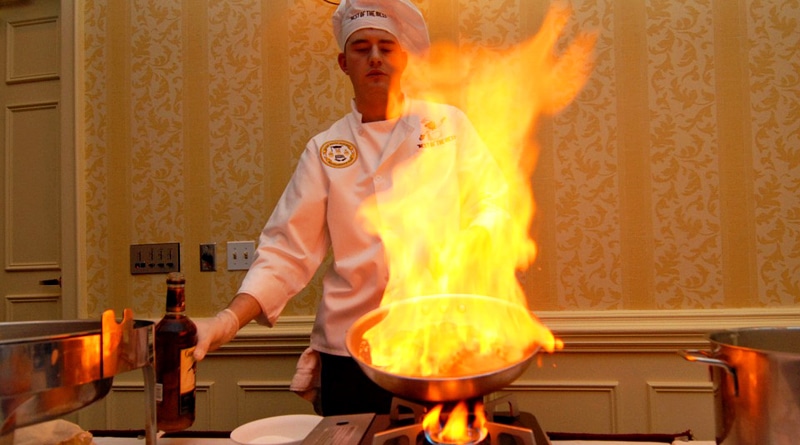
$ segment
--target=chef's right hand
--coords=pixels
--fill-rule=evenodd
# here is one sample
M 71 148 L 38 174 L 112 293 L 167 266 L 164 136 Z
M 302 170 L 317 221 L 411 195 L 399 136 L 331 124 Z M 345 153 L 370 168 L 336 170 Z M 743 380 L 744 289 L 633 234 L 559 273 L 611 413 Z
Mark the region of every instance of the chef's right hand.
M 236 314 L 230 309 L 226 308 L 218 313 L 214 318 L 195 319 L 195 323 L 197 327 L 198 342 L 192 355 L 196 361 L 202 360 L 208 351 L 213 351 L 234 338 L 239 329 L 239 320 Z

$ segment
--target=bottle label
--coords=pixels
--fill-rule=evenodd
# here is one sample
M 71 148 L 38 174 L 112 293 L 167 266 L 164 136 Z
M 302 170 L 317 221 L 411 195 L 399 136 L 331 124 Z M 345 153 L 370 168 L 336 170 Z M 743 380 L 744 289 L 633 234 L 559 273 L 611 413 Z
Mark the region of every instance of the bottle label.
M 194 391 L 196 386 L 196 362 L 193 357 L 193 352 L 195 349 L 195 345 L 189 348 L 181 350 L 181 388 L 180 390 L 181 394 Z
M 195 407 L 196 370 L 196 362 L 193 357 L 194 346 L 180 351 L 181 357 L 181 361 L 180 395 L 179 410 L 181 414 L 194 413 Z
M 161 383 L 156 383 L 155 386 L 155 396 L 156 402 L 162 402 L 163 400 L 163 384 Z

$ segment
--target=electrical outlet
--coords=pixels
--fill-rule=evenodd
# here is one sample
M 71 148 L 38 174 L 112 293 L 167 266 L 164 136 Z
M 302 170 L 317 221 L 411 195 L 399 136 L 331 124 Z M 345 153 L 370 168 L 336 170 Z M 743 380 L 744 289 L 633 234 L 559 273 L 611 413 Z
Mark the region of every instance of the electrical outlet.
M 252 241 L 237 241 L 233 242 L 227 242 L 227 270 L 248 270 L 253 260 L 255 248 L 255 243 Z
M 180 271 L 180 243 L 158 243 L 156 244 L 136 244 L 130 246 L 130 268 L 131 274 L 154 274 L 174 272 Z

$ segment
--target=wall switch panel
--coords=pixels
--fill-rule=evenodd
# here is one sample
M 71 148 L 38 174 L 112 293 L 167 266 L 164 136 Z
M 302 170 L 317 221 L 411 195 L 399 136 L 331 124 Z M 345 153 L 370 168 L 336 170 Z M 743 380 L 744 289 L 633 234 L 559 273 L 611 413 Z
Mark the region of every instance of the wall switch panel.
M 180 271 L 180 243 L 158 243 L 154 244 L 136 244 L 130 246 L 130 268 L 131 274 L 159 274 Z
M 255 251 L 255 241 L 235 241 L 233 242 L 227 242 L 227 270 L 247 270 L 252 263 Z
M 200 244 L 200 271 L 216 271 L 216 243 L 207 243 L 205 244 Z

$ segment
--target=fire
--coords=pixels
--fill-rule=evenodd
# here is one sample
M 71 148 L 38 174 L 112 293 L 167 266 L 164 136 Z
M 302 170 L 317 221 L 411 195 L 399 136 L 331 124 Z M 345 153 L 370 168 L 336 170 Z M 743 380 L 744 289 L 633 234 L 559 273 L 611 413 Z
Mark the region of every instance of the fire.
M 423 418 L 422 427 L 430 442 L 438 444 L 448 444 L 459 445 L 477 443 L 484 439 L 487 433 L 485 412 L 481 403 L 476 403 L 474 410 L 474 421 L 470 423 L 467 404 L 463 401 L 456 404 L 443 426 L 440 417 L 444 405 L 437 405 Z
M 392 187 L 364 204 L 361 214 L 368 226 L 383 239 L 391 275 L 381 305 L 394 305 L 388 316 L 364 335 L 372 364 L 401 375 L 448 377 L 490 371 L 518 361 L 540 347 L 550 353 L 564 345 L 527 310 L 527 298 L 517 278 L 518 271 L 526 270 L 536 257 L 536 246 L 529 233 L 535 210 L 530 180 L 538 153 L 534 135 L 537 117 L 559 111 L 577 95 L 589 74 L 594 36 L 580 35 L 556 57 L 555 46 L 571 12 L 555 6 L 550 9 L 539 32 L 530 40 L 504 53 L 439 45 L 432 47 L 430 58 L 409 62 L 405 91 L 409 96 L 457 105 L 472 120 L 481 142 L 467 150 L 471 155 L 487 148 L 491 156 L 455 167 L 451 151 L 437 148 L 447 142 L 447 135 L 437 133 L 446 123 L 425 121 L 420 155 L 397 169 L 391 178 Z M 457 298 L 463 295 L 485 296 L 466 303 Z M 413 297 L 418 304 L 396 305 Z M 453 300 L 446 298 L 424 298 L 452 294 Z

